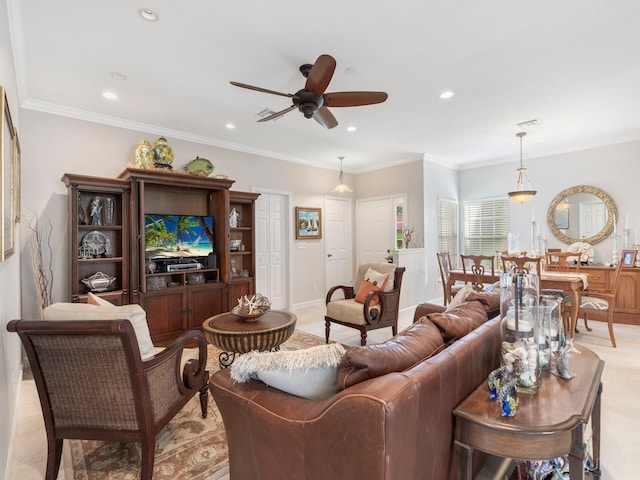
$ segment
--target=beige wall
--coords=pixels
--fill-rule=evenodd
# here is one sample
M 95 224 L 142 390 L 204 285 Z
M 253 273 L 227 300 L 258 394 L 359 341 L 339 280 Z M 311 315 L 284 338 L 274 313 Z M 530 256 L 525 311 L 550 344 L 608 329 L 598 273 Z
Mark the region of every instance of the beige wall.
M 15 425 L 16 402 L 19 385 L 21 365 L 21 354 L 20 343 L 17 335 L 6 331 L 6 324 L 11 320 L 20 317 L 20 264 L 22 256 L 20 245 L 21 240 L 19 228 L 17 224 L 15 253 L 0 264 L 0 478 L 8 478 L 8 462 L 11 452 L 11 440 Z M 20 111 L 18 107 L 18 96 L 13 56 L 10 44 L 7 8 L 7 2 L 0 2 L 0 84 L 5 90 L 14 125 L 21 134 L 22 126 Z

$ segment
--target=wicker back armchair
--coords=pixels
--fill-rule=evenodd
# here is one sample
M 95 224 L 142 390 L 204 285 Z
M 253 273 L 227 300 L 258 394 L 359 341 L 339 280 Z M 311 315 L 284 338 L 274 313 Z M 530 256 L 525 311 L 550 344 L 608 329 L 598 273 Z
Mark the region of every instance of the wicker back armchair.
M 91 439 L 124 442 L 141 442 L 142 451 L 140 479 L 152 479 L 155 451 L 155 436 L 194 395 L 199 392 L 203 418 L 207 413 L 208 373 L 205 369 L 207 356 L 206 343 L 202 332 L 191 330 L 175 341 L 173 345 L 149 360 L 142 362 L 132 323 L 127 320 L 47 321 L 14 320 L 7 324 L 8 331 L 18 333 L 26 351 L 39 395 L 46 429 L 48 449 L 46 479 L 55 480 L 58 474 L 64 439 Z M 185 346 L 188 342 L 197 344 L 199 357 L 188 361 L 181 368 L 181 357 Z

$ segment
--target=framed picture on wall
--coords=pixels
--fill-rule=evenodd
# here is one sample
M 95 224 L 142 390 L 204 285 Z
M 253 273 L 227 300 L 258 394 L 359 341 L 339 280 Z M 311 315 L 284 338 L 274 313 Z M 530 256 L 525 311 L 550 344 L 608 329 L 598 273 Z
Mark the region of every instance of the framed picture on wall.
M 322 229 L 321 208 L 296 207 L 296 239 L 318 239 L 322 238 Z
M 2 113 L 0 121 L 0 234 L 0 261 L 4 260 L 14 252 L 15 214 L 15 194 L 14 159 L 15 147 L 14 138 L 15 134 L 5 90 L 0 86 L 0 101 Z

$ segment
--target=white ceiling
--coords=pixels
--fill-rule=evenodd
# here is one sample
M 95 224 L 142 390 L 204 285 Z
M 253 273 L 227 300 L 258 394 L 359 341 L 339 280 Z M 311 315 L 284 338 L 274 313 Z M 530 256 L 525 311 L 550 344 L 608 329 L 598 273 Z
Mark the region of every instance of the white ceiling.
M 529 129 L 524 141 L 525 166 L 528 158 L 640 139 L 640 3 L 636 0 L 540 0 L 529 2 L 510 0 L 395 0 L 327 0 L 314 2 L 307 0 L 145 0 L 144 4 L 125 0 L 8 0 L 21 103 L 26 108 L 61 114 L 183 139 L 337 169 L 343 155 L 345 171 L 359 172 L 425 157 L 457 168 L 519 159 L 518 123 L 538 118 L 540 126 Z M 290 106 L 290 99 L 230 86 L 230 80 L 294 94 L 306 81 L 297 68 L 325 53 L 337 60 L 337 68 L 327 91 L 380 90 L 388 92 L 389 100 L 379 105 L 331 109 L 340 124 L 329 131 L 295 110 L 275 121 L 256 123 L 258 112 L 267 109 L 278 111 Z M 138 13 L 143 8 L 155 11 L 160 20 L 148 23 Z M 100 95 L 106 89 L 117 93 L 119 98 L 109 102 Z M 450 100 L 438 98 L 446 89 L 456 93 Z M 126 74 L 126 80 L 112 79 L 111 72 Z M 234 131 L 224 128 L 227 121 L 236 124 Z M 345 131 L 350 124 L 358 128 L 354 133 Z

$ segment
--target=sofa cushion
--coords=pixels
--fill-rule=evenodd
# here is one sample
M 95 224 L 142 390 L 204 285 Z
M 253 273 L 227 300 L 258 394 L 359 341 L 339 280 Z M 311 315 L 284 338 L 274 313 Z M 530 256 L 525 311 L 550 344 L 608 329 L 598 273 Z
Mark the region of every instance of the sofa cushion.
M 99 306 L 116 306 L 110 302 L 109 301 L 90 292 L 87 296 L 87 303 L 92 305 Z
M 467 284 L 460 288 L 460 289 L 451 300 L 451 301 L 445 310 L 450 310 L 454 308 L 467 301 L 469 296 L 474 290 L 470 284 Z
M 146 313 L 140 305 L 134 304 L 119 306 L 115 306 L 110 304 L 105 306 L 99 306 L 83 303 L 55 303 L 46 307 L 44 311 L 44 320 L 113 320 L 126 319 L 130 321 L 134 329 L 140 352 L 141 359 L 144 361 L 152 358 L 155 354 L 146 319 Z
M 317 400 L 325 399 L 336 393 L 338 389 L 337 377 L 339 361 L 346 350 L 340 343 L 333 343 L 299 350 L 270 352 L 251 352 L 241 356 L 235 360 L 231 367 L 230 373 L 232 378 L 239 383 L 243 383 L 253 379 L 259 379 L 267 385 L 300 397 Z
M 365 380 L 390 373 L 403 371 L 439 351 L 444 345 L 443 338 L 436 326 L 431 322 L 425 319 L 414 324 L 384 343 L 349 348 L 343 357 L 339 367 L 338 378 L 339 388 L 344 389 Z
M 482 303 L 478 301 L 468 301 L 453 309 L 439 313 L 431 313 L 427 316 L 438 328 L 445 342 L 458 339 L 470 332 L 488 320 L 487 313 Z
M 326 306 L 326 315 L 331 318 L 338 319 L 357 325 L 363 325 L 367 322 L 364 317 L 364 305 L 361 303 L 357 303 L 355 299 L 351 298 L 352 299 L 344 299 L 331 301 Z M 380 305 L 370 306 L 370 311 L 374 309 L 380 309 Z
M 472 301 L 476 300 L 480 302 L 484 307 L 487 312 L 493 312 L 500 309 L 500 289 L 495 289 L 497 290 L 478 292 L 474 291 L 469 294 L 467 300 Z

